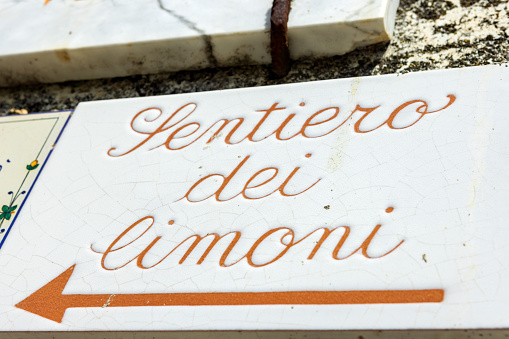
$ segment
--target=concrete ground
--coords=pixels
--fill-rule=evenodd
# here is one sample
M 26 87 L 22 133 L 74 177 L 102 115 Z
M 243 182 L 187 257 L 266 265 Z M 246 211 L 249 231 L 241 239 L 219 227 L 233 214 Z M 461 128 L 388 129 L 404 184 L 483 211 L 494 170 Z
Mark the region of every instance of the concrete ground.
M 0 88 L 0 115 L 74 109 L 80 101 L 84 101 L 205 91 L 289 83 L 393 73 L 404 73 L 425 70 L 455 68 L 483 65 L 508 63 L 509 55 L 509 6 L 507 0 L 401 0 L 397 15 L 394 37 L 390 43 L 382 43 L 355 51 L 343 56 L 321 59 L 295 61 L 289 74 L 283 79 L 271 79 L 268 66 L 251 66 L 137 76 L 122 78 L 26 86 L 10 88 Z

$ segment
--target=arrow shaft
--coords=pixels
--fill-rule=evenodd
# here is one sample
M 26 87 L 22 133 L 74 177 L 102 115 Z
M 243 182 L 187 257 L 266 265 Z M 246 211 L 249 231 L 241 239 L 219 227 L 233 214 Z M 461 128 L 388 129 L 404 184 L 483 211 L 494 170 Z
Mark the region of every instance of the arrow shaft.
M 145 306 L 202 306 L 225 305 L 319 305 L 348 304 L 380 304 L 403 303 L 430 303 L 443 301 L 444 289 L 430 289 L 428 290 L 380 290 L 358 291 L 304 291 L 282 292 L 246 292 L 224 293 L 188 293 L 148 294 L 132 294 L 62 295 L 67 308 L 80 307 L 122 307 Z
M 372 304 L 415 303 L 435 303 L 442 302 L 444 297 L 444 290 L 440 289 L 416 290 L 378 290 L 356 291 L 302 291 L 280 292 L 242 292 L 220 293 L 165 293 L 143 294 L 62 294 L 62 293 L 76 265 L 73 265 L 57 277 L 17 304 L 16 307 L 60 323 L 67 308 L 82 307 L 125 307 L 148 306 L 191 306 L 236 305 L 334 305 L 343 304 Z

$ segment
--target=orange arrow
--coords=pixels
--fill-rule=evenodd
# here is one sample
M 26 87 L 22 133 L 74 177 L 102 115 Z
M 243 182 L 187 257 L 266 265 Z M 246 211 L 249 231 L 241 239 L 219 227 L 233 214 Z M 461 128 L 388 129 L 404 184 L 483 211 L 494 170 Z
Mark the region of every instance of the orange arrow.
M 16 305 L 16 307 L 48 319 L 61 323 L 66 309 L 76 307 L 122 307 L 145 306 L 177 306 L 232 305 L 285 305 L 364 304 L 413 303 L 443 302 L 444 290 L 440 289 L 420 290 L 379 290 L 357 291 L 304 291 L 282 292 L 237 292 L 215 293 L 168 293 L 146 294 L 82 294 L 66 295 L 62 293 L 76 265 L 73 265 L 53 280 Z

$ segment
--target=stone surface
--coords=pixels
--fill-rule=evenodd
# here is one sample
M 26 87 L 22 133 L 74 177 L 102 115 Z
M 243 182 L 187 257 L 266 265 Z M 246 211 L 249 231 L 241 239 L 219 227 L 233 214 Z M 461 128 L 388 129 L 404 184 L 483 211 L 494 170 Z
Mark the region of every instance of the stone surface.
M 164 0 L 119 2 L 86 0 L 82 1 L 53 0 L 49 1 L 15 0 L 4 0 L 0 6 L 0 30 L 10 33 L 0 35 L 0 86 L 13 85 L 24 83 L 57 82 L 72 80 L 106 78 L 138 74 L 146 74 L 211 67 L 250 64 L 267 64 L 271 62 L 269 47 L 270 40 L 269 21 L 272 0 L 255 1 L 243 0 L 223 0 L 211 2 L 207 0 L 181 1 L 177 2 Z M 351 0 L 336 2 L 325 1 L 294 0 L 288 24 L 291 57 L 296 59 L 344 54 L 356 48 L 388 40 L 392 33 L 398 0 Z M 19 17 L 23 17 L 23 24 L 19 25 Z
M 507 328 L 509 311 L 507 229 L 509 188 L 506 171 L 509 160 L 509 119 L 502 113 L 508 105 L 509 71 L 504 65 L 453 70 L 336 80 L 269 87 L 83 103 L 78 107 L 34 189 L 0 253 L 0 319 L 4 330 L 88 331 L 195 330 L 249 330 L 482 329 Z
M 270 79 L 268 67 L 262 66 L 234 67 L 130 77 L 106 80 L 82 81 L 48 85 L 27 86 L 12 88 L 0 88 L 0 114 L 6 114 L 15 110 L 25 109 L 30 112 L 75 109 L 80 101 L 84 101 L 167 94 L 195 92 L 329 79 L 436 69 L 454 68 L 479 65 L 497 64 L 508 62 L 509 34 L 507 1 L 482 0 L 478 1 L 442 0 L 424 1 L 402 0 L 397 13 L 395 31 L 390 43 L 383 43 L 361 49 L 338 57 L 297 61 L 292 64 L 292 69 L 288 76 L 279 80 Z

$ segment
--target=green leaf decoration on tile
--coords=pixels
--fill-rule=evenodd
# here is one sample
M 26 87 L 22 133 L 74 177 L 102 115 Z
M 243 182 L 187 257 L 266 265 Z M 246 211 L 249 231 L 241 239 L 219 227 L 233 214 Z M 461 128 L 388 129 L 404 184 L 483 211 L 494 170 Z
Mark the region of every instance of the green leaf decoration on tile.
M 0 220 L 4 219 L 9 220 L 10 220 L 12 214 L 14 214 L 14 212 L 17 207 L 17 205 L 12 206 L 10 207 L 6 205 L 3 205 L 1 209 L 2 213 L 0 215 Z

